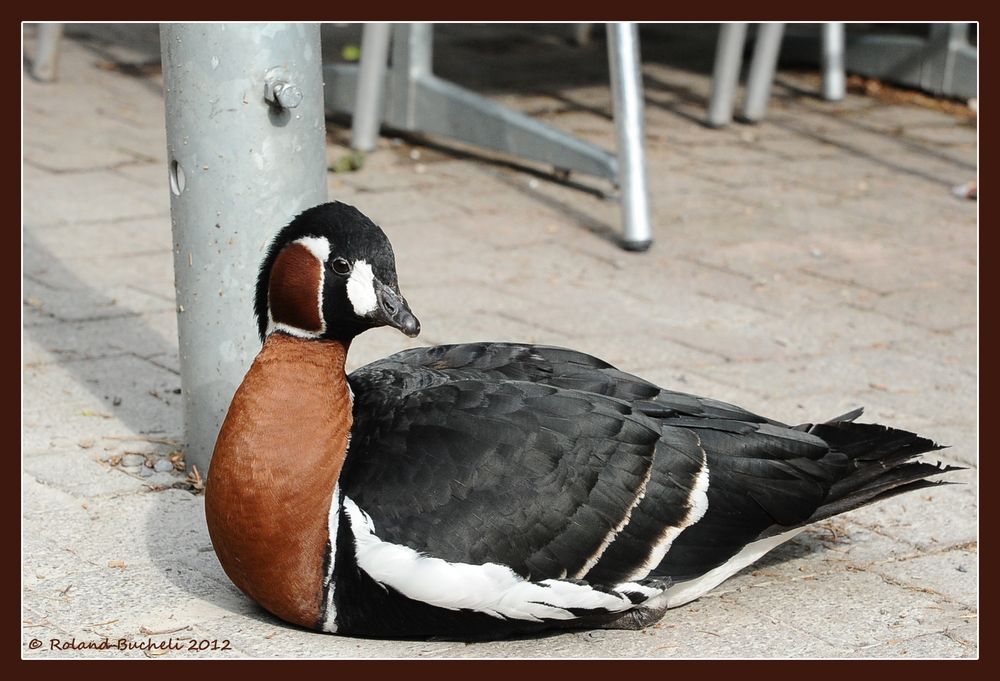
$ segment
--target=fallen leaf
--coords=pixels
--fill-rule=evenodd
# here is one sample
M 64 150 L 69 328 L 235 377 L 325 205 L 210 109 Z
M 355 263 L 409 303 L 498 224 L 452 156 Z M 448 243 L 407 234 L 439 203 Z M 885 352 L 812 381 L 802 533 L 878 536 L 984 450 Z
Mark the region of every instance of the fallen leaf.
M 198 470 L 196 465 L 192 465 L 192 469 L 187 477 L 187 481 L 196 491 L 200 491 L 204 489 L 204 482 Z

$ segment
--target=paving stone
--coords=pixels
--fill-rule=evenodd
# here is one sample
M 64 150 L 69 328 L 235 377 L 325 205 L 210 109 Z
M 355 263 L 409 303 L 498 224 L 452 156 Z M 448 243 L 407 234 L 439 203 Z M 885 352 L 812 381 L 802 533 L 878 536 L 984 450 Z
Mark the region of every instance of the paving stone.
M 87 172 L 55 174 L 30 170 L 24 174 L 25 208 L 29 223 L 35 225 L 47 225 L 73 223 L 90 223 L 161 216 L 163 212 L 160 202 L 146 196 L 146 192 L 136 191 L 135 183 L 110 171 L 98 170 Z M 95 196 L 101 197 L 114 196 L 115 201 L 94 201 Z
M 62 602 L 57 615 L 50 615 L 50 619 L 79 638 L 105 636 L 117 639 L 121 637 L 144 639 L 143 629 L 158 631 L 169 628 L 181 629 L 207 619 L 217 618 L 233 610 L 245 611 L 245 606 L 233 593 L 234 589 L 186 568 L 177 568 L 173 578 L 164 579 L 158 567 L 106 567 L 75 575 L 68 580 L 72 587 L 64 596 L 58 596 L 67 586 L 59 583 L 27 590 L 26 599 L 60 598 Z
M 141 255 L 170 253 L 172 246 L 171 230 L 169 216 L 165 213 L 161 216 L 150 218 L 125 218 L 115 221 L 104 221 L 100 225 L 67 223 L 30 231 L 29 248 L 44 249 L 46 257 L 60 261 L 72 258 L 91 258 L 105 265 L 107 257 L 127 257 Z
M 24 494 L 25 503 L 22 507 L 22 515 L 52 512 L 58 510 L 75 509 L 83 503 L 82 499 L 66 490 L 50 484 L 46 484 L 26 472 L 22 472 L 21 479 L 21 487 Z
M 382 641 L 351 638 L 303 630 L 286 624 L 264 612 L 259 612 L 249 617 L 226 617 L 207 622 L 200 627 L 204 638 L 229 640 L 236 647 L 255 657 L 293 657 L 354 658 L 373 659 L 422 657 L 431 652 L 454 649 L 457 644 L 407 641 Z
M 172 392 L 181 386 L 179 376 L 133 356 L 123 356 L 26 367 L 24 373 L 24 405 L 22 413 L 25 429 L 22 446 L 26 452 L 45 449 L 54 437 L 68 437 L 74 442 L 84 438 L 106 435 L 125 435 L 132 432 L 169 437 L 182 431 L 180 396 Z
M 960 636 L 978 633 L 978 629 L 970 626 L 961 628 L 961 633 L 957 633 L 953 630 L 948 630 L 948 633 L 934 633 L 902 640 L 893 639 L 883 644 L 863 646 L 853 651 L 851 657 L 864 658 L 930 658 L 934 659 L 949 658 L 977 657 L 977 648 L 978 636 L 967 639 Z
M 24 470 L 40 483 L 57 489 L 79 498 L 131 493 L 144 489 L 143 483 L 119 470 L 115 470 L 98 462 L 83 452 L 44 454 L 24 459 Z M 29 504 L 28 511 L 34 510 L 33 504 Z
M 914 545 L 922 551 L 936 551 L 957 546 L 974 546 L 978 539 L 979 511 L 975 481 L 975 472 L 970 470 L 948 473 L 947 481 L 961 483 L 922 490 L 897 496 L 849 513 L 846 519 Z M 924 458 L 935 460 L 933 455 Z
M 698 372 L 734 386 L 755 386 L 769 395 L 812 395 L 835 392 L 851 395 L 872 395 L 872 402 L 878 402 L 881 393 L 888 392 L 895 396 L 894 403 L 905 405 L 907 396 L 912 396 L 915 404 L 923 401 L 922 392 L 931 384 L 938 400 L 943 395 L 949 395 L 954 404 L 969 407 L 974 403 L 975 377 L 881 348 L 873 348 L 870 344 L 851 351 L 837 350 L 834 342 L 823 348 L 808 348 L 808 356 L 796 356 L 798 348 L 790 341 L 785 341 L 791 357 L 755 362 L 714 363 L 697 367 Z M 780 383 L 775 382 L 775 377 L 783 377 Z
M 130 490 L 139 494 L 87 499 L 85 509 L 80 506 L 47 514 L 44 521 L 48 527 L 46 537 L 58 549 L 72 548 L 78 560 L 97 567 L 106 567 L 110 561 L 122 561 L 128 566 L 159 566 L 165 574 L 182 558 L 193 556 L 211 547 L 205 520 L 203 499 L 183 490 L 169 489 L 151 493 L 144 482 L 116 471 L 111 471 L 121 477 L 136 481 L 136 485 Z M 94 539 L 81 546 L 75 537 L 90 536 Z
M 63 322 L 55 320 L 51 323 L 31 326 L 26 329 L 26 364 L 69 361 L 126 354 L 133 354 L 145 358 L 177 353 L 177 313 L 173 310 L 140 314 L 130 314 L 118 317 Z
M 953 550 L 931 555 L 923 556 L 878 566 L 875 570 L 880 574 L 896 582 L 909 585 L 918 590 L 932 590 L 945 596 L 950 600 L 975 609 L 979 600 L 978 587 L 978 553 L 973 551 Z
M 159 294 L 145 291 L 132 284 L 110 285 L 99 289 L 84 287 L 71 288 L 72 284 L 80 282 L 68 281 L 67 285 L 48 286 L 30 274 L 24 277 L 24 303 L 28 306 L 36 307 L 39 313 L 35 320 L 36 324 L 110 319 L 133 316 L 137 313 L 173 311 L 176 305 Z M 160 282 L 160 290 L 165 290 L 167 284 Z
M 934 632 L 943 618 L 964 613 L 960 608 L 942 606 L 938 599 L 928 594 L 909 592 L 899 587 L 888 587 L 879 576 L 862 571 L 838 574 L 828 574 L 816 579 L 791 582 L 775 582 L 760 591 L 748 606 L 760 614 L 768 616 L 786 625 L 805 632 L 841 649 L 853 650 L 865 646 Z
M 970 286 L 964 290 L 956 290 L 952 287 L 936 283 L 918 288 L 894 292 L 882 297 L 878 297 L 860 304 L 875 310 L 888 317 L 915 324 L 936 331 L 948 331 L 965 327 L 975 323 L 979 309 L 976 289 Z

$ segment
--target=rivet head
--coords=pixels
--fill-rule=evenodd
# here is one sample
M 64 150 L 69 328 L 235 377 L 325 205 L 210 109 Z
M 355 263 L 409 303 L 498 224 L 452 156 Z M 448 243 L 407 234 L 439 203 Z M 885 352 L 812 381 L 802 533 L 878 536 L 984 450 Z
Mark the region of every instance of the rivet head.
M 289 83 L 278 83 L 275 88 L 275 95 L 278 105 L 284 108 L 289 109 L 297 107 L 303 99 L 303 94 L 299 88 L 293 84 Z
M 291 109 L 297 107 L 303 99 L 303 94 L 300 88 L 289 80 L 287 70 L 281 67 L 276 67 L 269 70 L 265 77 L 264 84 L 264 98 L 270 105 L 283 109 Z

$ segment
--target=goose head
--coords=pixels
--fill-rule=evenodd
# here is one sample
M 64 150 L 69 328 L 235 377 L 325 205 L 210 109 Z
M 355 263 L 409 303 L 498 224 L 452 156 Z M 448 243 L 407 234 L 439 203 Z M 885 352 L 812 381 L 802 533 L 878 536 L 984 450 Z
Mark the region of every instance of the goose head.
M 356 208 L 340 202 L 331 202 L 305 210 L 278 233 L 269 248 L 260 270 L 256 287 L 255 310 L 261 339 L 276 331 L 302 338 L 336 340 L 349 343 L 355 336 L 371 328 L 389 325 L 412 337 L 418 336 L 420 325 L 399 289 L 392 247 L 383 231 Z

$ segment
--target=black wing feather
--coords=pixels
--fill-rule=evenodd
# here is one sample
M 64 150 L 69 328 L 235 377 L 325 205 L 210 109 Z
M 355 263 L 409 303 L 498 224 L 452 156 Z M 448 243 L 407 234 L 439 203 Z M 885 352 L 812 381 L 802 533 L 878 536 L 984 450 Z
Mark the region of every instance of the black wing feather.
M 342 490 L 371 515 L 380 537 L 453 562 L 500 562 L 533 579 L 559 578 L 582 568 L 634 501 L 648 475 L 659 434 L 654 421 L 633 413 L 624 402 L 532 383 L 462 379 L 400 392 L 400 385 L 373 387 L 357 374 L 352 377 L 356 398 L 351 448 L 341 479 Z
M 680 533 L 653 574 L 679 580 L 695 577 L 727 561 L 749 542 L 921 485 L 923 476 L 947 470 L 905 462 L 937 446 L 912 434 L 875 425 L 851 423 L 860 410 L 822 424 L 791 427 L 726 403 L 661 388 L 583 353 L 552 347 L 503 343 L 473 343 L 407 350 L 357 370 L 350 378 L 356 397 L 352 450 L 372 453 L 364 458 L 349 456 L 342 478 L 344 491 L 372 513 L 381 536 L 450 560 L 504 563 L 533 578 L 559 577 L 580 568 L 643 491 L 626 525 L 585 577 L 595 583 L 615 583 L 645 564 L 657 539 L 686 519 L 692 502 L 691 492 L 703 463 L 708 468 L 707 513 Z

